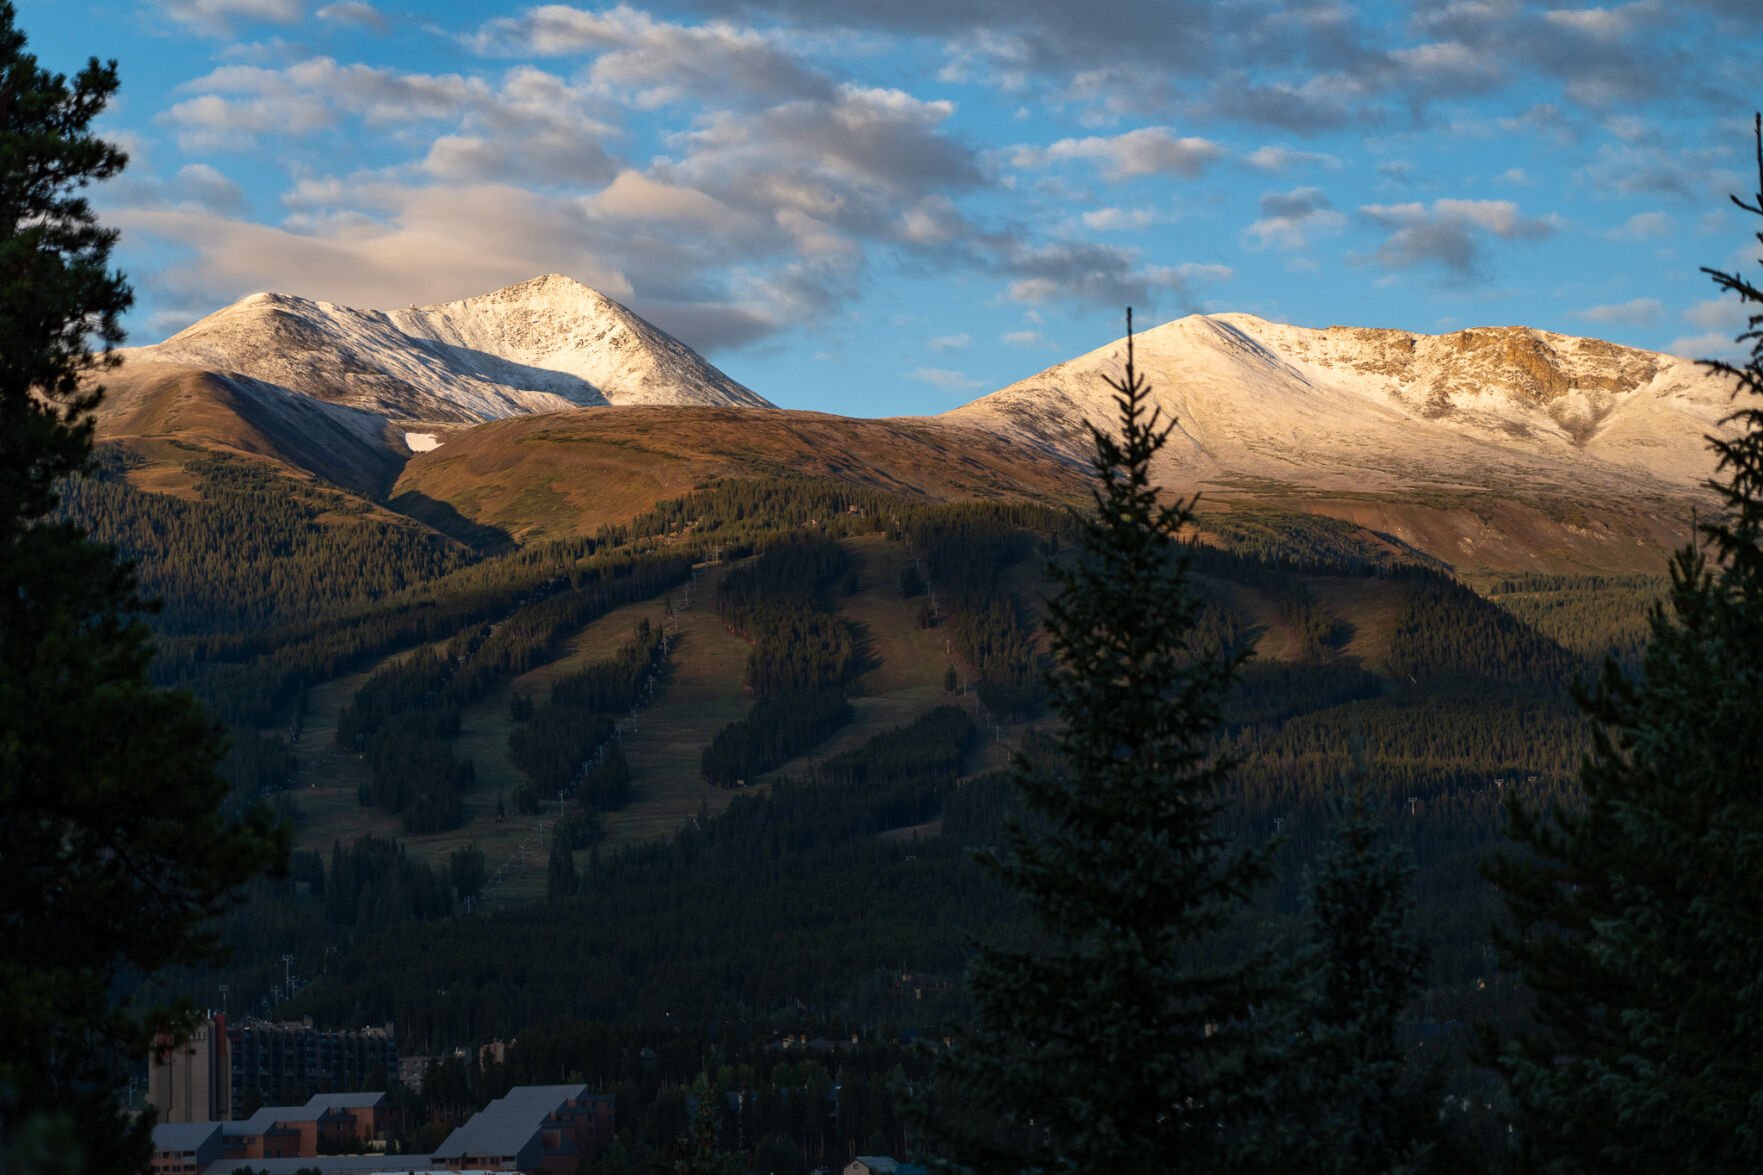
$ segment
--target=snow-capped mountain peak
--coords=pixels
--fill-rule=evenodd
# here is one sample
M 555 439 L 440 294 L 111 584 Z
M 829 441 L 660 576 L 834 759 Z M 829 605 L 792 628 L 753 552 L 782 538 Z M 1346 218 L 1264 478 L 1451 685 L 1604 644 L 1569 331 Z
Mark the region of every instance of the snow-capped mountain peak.
M 1477 328 L 1436 335 L 1372 328 L 1286 326 L 1243 313 L 1187 316 L 1134 335 L 1135 362 L 1152 386 L 1154 401 L 1175 424 L 1164 472 L 1167 483 L 1226 496 L 1247 489 L 1311 493 L 1511 490 L 1547 496 L 1583 496 L 1591 487 L 1678 494 L 1693 491 L 1713 471 L 1705 439 L 1730 409 L 1730 388 L 1687 359 L 1524 327 Z M 1109 425 L 1116 414 L 1104 375 L 1119 375 L 1126 351 L 1122 339 L 949 412 L 942 419 L 1012 436 L 1084 461 L 1090 449 L 1086 420 Z
M 685 345 L 612 299 L 564 275 L 550 274 L 460 301 L 388 311 L 359 309 L 277 293 L 255 293 L 204 318 L 156 346 L 132 349 L 124 355 L 264 380 L 302 394 L 407 421 L 464 423 L 577 407 L 628 403 L 768 407 L 768 402 L 725 375 Z

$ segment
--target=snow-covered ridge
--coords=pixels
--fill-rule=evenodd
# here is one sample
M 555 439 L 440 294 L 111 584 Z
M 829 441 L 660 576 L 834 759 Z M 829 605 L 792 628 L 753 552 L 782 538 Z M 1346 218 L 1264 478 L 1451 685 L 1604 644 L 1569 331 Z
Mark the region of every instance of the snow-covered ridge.
M 1182 318 L 1134 336 L 1135 359 L 1165 415 L 1177 421 L 1163 474 L 1171 483 L 1218 493 L 1248 490 L 1386 493 L 1421 488 L 1531 492 L 1593 500 L 1606 490 L 1678 494 L 1692 491 L 1713 472 L 1706 440 L 1731 409 L 1730 382 L 1715 379 L 1688 359 L 1522 327 L 1477 328 L 1440 335 L 1343 327 L 1311 329 L 1276 324 L 1244 313 Z M 941 419 L 1004 433 L 1084 461 L 1090 449 L 1085 421 L 1112 422 L 1115 408 L 1102 375 L 1119 374 L 1126 350 L 1121 339 L 945 414 Z
M 548 275 L 476 297 L 443 304 L 390 311 L 364 310 L 277 293 L 256 293 L 210 315 L 162 343 L 125 352 L 129 356 L 254 377 L 314 397 L 416 422 L 473 422 L 574 407 L 640 403 L 769 407 L 768 402 L 728 377 L 685 345 L 618 303 L 563 275 Z

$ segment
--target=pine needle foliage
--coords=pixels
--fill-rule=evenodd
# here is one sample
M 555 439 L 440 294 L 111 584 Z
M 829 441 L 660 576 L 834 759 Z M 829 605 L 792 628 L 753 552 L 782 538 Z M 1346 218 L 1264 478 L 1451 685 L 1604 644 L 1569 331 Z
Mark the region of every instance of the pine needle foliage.
M 1094 511 L 1079 519 L 1075 559 L 1050 567 L 1055 592 L 1047 602 L 1044 629 L 1054 665 L 1046 677 L 1050 705 L 1061 721 L 1047 755 L 1018 761 L 1014 776 L 1027 811 L 991 864 L 1031 912 L 1044 938 L 1034 949 L 982 948 L 968 977 L 977 1009 L 973 1030 L 948 1056 L 945 1086 L 972 1111 L 965 1126 L 944 1120 L 942 1151 L 956 1170 L 1164 1172 L 1222 1167 L 1226 1133 L 1219 1127 L 1245 1083 L 1240 1048 L 1265 971 L 1253 961 L 1218 963 L 1216 938 L 1270 874 L 1265 851 L 1240 848 L 1220 830 L 1218 818 L 1231 763 L 1210 749 L 1227 693 L 1248 649 L 1209 647 L 1197 628 L 1202 606 L 1188 580 L 1183 530 L 1193 518 L 1193 500 L 1168 501 L 1151 479 L 1153 463 L 1174 426 L 1149 404 L 1150 388 L 1133 363 L 1130 311 L 1125 372 L 1112 380 L 1119 436 L 1092 425 Z
M 1581 700 L 1596 739 L 1579 776 L 1582 805 L 1539 812 L 1514 801 L 1509 828 L 1522 853 L 1490 866 L 1513 917 L 1505 945 L 1536 997 L 1535 1027 L 1500 1050 L 1514 1102 L 1521 1168 L 1542 1171 L 1758 1171 L 1763 1165 L 1763 778 L 1763 408 L 1763 289 L 1741 276 L 1708 270 L 1717 286 L 1754 309 L 1738 341 L 1752 345 L 1747 363 L 1709 362 L 1709 368 L 1736 379 L 1735 395 L 1748 397 L 1727 419 L 1737 435 L 1709 442 L 1720 460 L 1711 483 L 1725 506 L 1671 562 L 1669 598 L 1653 610 L 1641 675 L 1630 678 L 1612 662 Z M 1763 116 L 1756 121 L 1758 191 L 1753 202 L 1733 199 L 1747 213 L 1763 217 Z
M 1304 936 L 1292 958 L 1292 999 L 1285 1009 L 1283 1056 L 1272 1070 L 1271 1113 L 1248 1147 L 1245 1168 L 1353 1175 L 1463 1169 L 1459 1156 L 1447 1155 L 1441 1143 L 1432 1084 L 1407 1056 L 1400 1037 L 1403 1021 L 1424 983 L 1429 947 L 1415 925 L 1414 864 L 1406 850 L 1390 840 L 1386 820 L 1363 777 L 1356 777 L 1342 795 L 1331 798 L 1331 842 L 1311 871 L 1304 892 Z
M 26 47 L 13 4 L 0 0 L 0 879 L 0 1169 L 140 1172 L 149 1164 L 151 1115 L 126 1119 L 116 1091 L 178 1011 L 132 1004 L 123 994 L 143 973 L 217 957 L 223 947 L 212 921 L 235 887 L 286 856 L 285 838 L 262 807 L 236 822 L 220 812 L 228 787 L 215 771 L 225 747 L 219 728 L 188 695 L 154 689 L 147 673 L 153 653 L 132 571 L 75 526 L 49 519 L 61 480 L 87 469 L 98 390 L 90 378 L 108 365 L 130 295 L 125 280 L 107 267 L 116 232 L 100 226 L 82 189 L 119 172 L 126 156 L 90 131 L 118 84 L 115 65 L 92 61 L 72 79 L 43 69 Z

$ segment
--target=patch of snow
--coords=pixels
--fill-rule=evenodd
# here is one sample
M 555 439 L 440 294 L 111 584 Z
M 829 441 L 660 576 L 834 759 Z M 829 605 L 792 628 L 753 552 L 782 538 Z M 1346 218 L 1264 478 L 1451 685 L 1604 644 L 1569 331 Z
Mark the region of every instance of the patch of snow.
M 440 442 L 436 434 L 432 433 L 406 432 L 404 436 L 404 444 L 414 453 L 431 451 L 439 447 Z

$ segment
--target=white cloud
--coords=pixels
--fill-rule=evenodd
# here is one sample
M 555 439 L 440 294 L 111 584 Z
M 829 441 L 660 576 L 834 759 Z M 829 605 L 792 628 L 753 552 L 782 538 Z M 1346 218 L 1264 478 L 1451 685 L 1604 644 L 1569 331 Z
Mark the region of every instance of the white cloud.
M 1708 331 L 1720 331 L 1732 336 L 1746 328 L 1753 308 L 1733 296 L 1699 301 L 1683 312 L 1682 317 L 1693 325 Z
M 1549 220 L 1524 216 L 1513 201 L 1499 200 L 1440 199 L 1433 202 L 1434 215 L 1443 220 L 1458 220 L 1472 224 L 1489 233 L 1505 239 L 1532 239 L 1548 235 L 1556 227 Z
M 1169 127 L 1152 125 L 1109 137 L 1067 138 L 1045 147 L 1022 146 L 1012 152 L 1012 162 L 1019 167 L 1039 167 L 1062 162 L 1087 161 L 1097 163 L 1106 179 L 1119 180 L 1155 174 L 1173 174 L 1188 178 L 1200 176 L 1205 167 L 1225 154 L 1219 145 L 1204 138 L 1179 136 Z
M 1595 306 L 1578 312 L 1578 317 L 1596 323 L 1642 328 L 1654 326 L 1663 318 L 1664 307 L 1658 299 L 1642 296 L 1623 303 Z
M 229 291 L 272 289 L 368 308 L 452 299 L 481 292 L 543 272 L 566 271 L 617 299 L 635 293 L 626 276 L 593 257 L 585 225 L 564 203 L 503 185 L 400 188 L 389 185 L 359 193 L 383 215 L 375 221 L 313 216 L 309 232 L 218 217 L 193 210 L 126 209 L 111 215 L 124 230 L 178 242 L 198 252 L 198 264 L 172 279 L 217 302 Z
M 1187 263 L 1178 266 L 1140 265 L 1138 251 L 1109 245 L 1068 241 L 1039 245 L 1015 243 L 1005 249 L 997 267 L 1012 278 L 1006 292 L 1011 300 L 1032 305 L 1081 302 L 1114 306 L 1133 305 L 1147 307 L 1155 302 L 1158 294 L 1172 293 L 1185 300 L 1194 285 L 1229 279 L 1235 272 L 1224 265 Z
M 900 214 L 898 231 L 901 238 L 916 245 L 928 246 L 952 241 L 966 229 L 965 219 L 950 199 L 938 192 L 924 197 Z
M 543 5 L 513 17 L 490 20 L 467 43 L 478 52 L 490 55 L 592 56 L 587 76 L 591 85 L 646 109 L 708 96 L 726 105 L 743 99 L 773 101 L 804 97 L 829 98 L 834 84 L 820 71 L 809 66 L 774 35 L 724 22 L 692 25 L 660 21 L 626 4 L 597 12 L 560 5 Z
M 210 166 L 203 164 L 190 164 L 178 169 L 175 186 L 192 202 L 211 211 L 226 215 L 238 215 L 246 210 L 246 200 L 239 185 Z
M 1253 249 L 1276 248 L 1289 251 L 1303 250 L 1317 237 L 1338 235 L 1346 226 L 1346 217 L 1334 209 L 1327 196 L 1315 187 L 1299 187 L 1284 193 L 1269 193 L 1262 196 L 1260 202 L 1261 216 L 1243 231 L 1244 244 Z
M 690 224 L 712 231 L 733 232 L 749 220 L 746 215 L 695 189 L 658 182 L 634 170 L 620 171 L 609 185 L 584 201 L 585 207 L 611 219 Z
M 975 379 L 962 372 L 948 369 L 932 367 L 920 367 L 906 373 L 906 377 L 913 380 L 930 384 L 946 392 L 955 393 L 964 393 L 973 391 L 987 386 L 983 381 Z
M 1389 269 L 1403 269 L 1429 264 L 1438 264 L 1462 276 L 1472 276 L 1482 267 L 1484 238 L 1491 236 L 1506 241 L 1537 240 L 1549 236 L 1561 226 L 1557 218 L 1525 216 L 1513 201 L 1491 200 L 1436 199 L 1430 207 L 1419 202 L 1390 205 L 1362 205 L 1359 212 L 1372 223 L 1392 231 L 1375 254 L 1375 260 Z
M 1050 345 L 1048 339 L 1038 330 L 1020 330 L 1006 333 L 1001 336 L 1001 341 L 1010 346 L 1029 349 L 1045 349 Z
M 1243 157 L 1246 164 L 1261 170 L 1275 172 L 1285 172 L 1300 166 L 1315 166 L 1337 171 L 1342 165 L 1339 158 L 1330 154 L 1295 149 L 1280 145 L 1261 146 Z
M 160 7 L 168 17 L 205 35 L 216 37 L 232 37 L 237 24 L 257 22 L 291 25 L 303 19 L 305 8 L 303 0 L 162 0 Z
M 1365 238 L 1359 249 L 1422 292 L 1410 272 L 1464 274 L 1562 226 L 1533 207 L 1543 190 L 1587 229 L 1576 243 L 1611 254 L 1655 252 L 1604 240 L 1657 241 L 1694 228 L 1694 213 L 1582 211 L 1595 197 L 1572 179 L 1627 172 L 1607 187 L 1641 189 L 1675 181 L 1701 199 L 1713 185 L 1711 169 L 1693 167 L 1702 132 L 1666 133 L 1650 106 L 1583 112 L 1566 92 L 1567 68 L 1540 71 L 1524 32 L 1547 34 L 1546 46 L 1590 45 L 1574 76 L 1591 79 L 1607 66 L 1620 90 L 1633 37 L 1667 28 L 1616 0 L 1451 0 L 1392 14 L 1335 0 L 1243 0 L 1228 21 L 1146 21 L 1158 0 L 1078 13 L 1060 0 L 1021 0 L 1000 25 L 994 0 L 875 5 L 863 0 L 700 0 L 656 10 L 635 1 L 435 13 L 366 0 L 151 0 L 189 26 L 236 24 L 259 53 L 251 66 L 198 44 L 211 63 L 233 62 L 178 90 L 158 132 L 190 153 L 164 161 L 157 194 L 138 203 L 169 232 L 181 203 L 236 221 L 276 211 L 257 166 L 294 177 L 285 219 L 263 238 L 277 257 L 307 246 L 324 265 L 360 264 L 389 293 L 406 251 L 455 231 L 495 254 L 507 230 L 526 269 L 525 229 L 484 204 L 482 227 L 445 218 L 428 188 L 501 189 L 560 234 L 560 252 L 645 300 L 743 320 L 752 333 L 816 315 L 835 319 L 874 282 L 977 274 L 974 301 L 1002 294 L 1061 321 L 1075 302 L 1192 304 L 1232 274 L 1226 263 L 1251 250 L 1282 250 L 1272 272 L 1309 249 L 1328 267 L 1348 226 Z M 225 259 L 199 243 L 193 219 L 176 229 L 191 252 L 190 281 L 218 291 L 252 261 Z M 452 37 L 440 54 L 349 57 L 377 46 L 358 31 L 390 23 L 419 40 Z M 1106 26 L 1142 31 L 1116 58 L 1078 52 Z M 1628 290 L 1589 255 L 1581 305 Z M 1379 184 L 1379 162 L 1413 159 L 1407 190 Z M 1511 82 L 1497 101 L 1442 101 Z M 1201 238 L 1150 231 L 1181 215 Z M 937 323 L 905 332 L 906 347 L 958 324 Z M 260 239 L 231 226 L 223 232 L 239 249 Z M 1628 211 L 1671 205 L 1657 197 L 1626 201 Z M 1516 200 L 1434 200 L 1439 195 L 1511 196 Z M 1454 167 L 1480 178 L 1445 188 Z M 1454 138 L 1472 120 L 1486 139 Z M 251 202 L 227 176 L 250 179 Z M 1702 101 L 1685 90 L 1681 114 Z M 1282 190 L 1250 207 L 1269 183 Z M 215 152 L 253 149 L 248 161 Z M 180 265 L 168 249 L 153 263 Z
M 1671 217 L 1662 211 L 1648 211 L 1631 215 L 1619 228 L 1612 230 L 1606 234 L 1612 240 L 1638 242 L 1669 237 L 1673 224 Z
M 281 226 L 256 224 L 193 207 L 129 207 L 108 216 L 129 236 L 173 243 L 191 254 L 191 259 L 153 274 L 151 293 L 182 315 L 182 323 L 253 290 L 272 289 L 364 307 L 386 307 L 463 298 L 547 272 L 565 272 L 633 307 L 700 349 L 742 344 L 801 320 L 802 275 L 787 264 L 767 268 L 742 265 L 751 256 L 737 240 L 717 253 L 694 234 L 648 233 L 621 219 L 596 214 L 572 197 L 531 192 L 504 184 L 411 185 L 353 177 L 300 184 L 287 198 L 295 213 Z
M 1631 35 L 1642 21 L 1659 15 L 1662 7 L 1654 0 L 1643 1 L 1613 8 L 1594 7 L 1578 9 L 1556 9 L 1545 12 L 1542 17 L 1550 24 L 1565 30 L 1569 30 L 1593 41 L 1612 45 Z
M 723 110 L 703 114 L 692 128 L 668 139 L 673 155 L 657 158 L 644 174 L 653 182 L 698 192 L 746 218 L 743 242 L 808 262 L 791 270 L 785 287 L 767 284 L 765 297 L 786 300 L 802 318 L 825 314 L 833 302 L 854 296 L 865 261 L 865 242 L 881 241 L 944 264 L 972 264 L 985 247 L 985 234 L 971 229 L 949 195 L 979 185 L 983 176 L 970 148 L 945 133 L 943 126 L 954 112 L 950 102 L 920 100 L 896 90 L 841 86 L 824 99 L 795 99 L 755 112 Z
M 1733 173 L 1722 171 L 1720 164 L 1729 160 L 1725 152 L 1691 147 L 1673 147 L 1647 142 L 1605 142 L 1599 146 L 1591 162 L 1579 168 L 1575 178 L 1592 189 L 1625 195 L 1662 194 L 1698 201 L 1706 197 L 1723 199 Z
M 1132 231 L 1141 230 L 1169 219 L 1167 215 L 1154 209 L 1144 208 L 1127 209 L 1115 207 L 1105 207 L 1082 212 L 1079 220 L 1088 228 L 1098 231 Z
M 1561 108 L 1551 103 L 1536 103 L 1516 116 L 1498 119 L 1496 125 L 1509 135 L 1531 135 L 1558 146 L 1570 145 L 1579 135 L 1580 129 Z
M 1715 332 L 1709 332 L 1703 334 L 1680 337 L 1673 340 L 1664 348 L 1667 353 L 1693 359 L 1724 359 L 1730 361 L 1741 361 L 1750 355 L 1748 347 L 1735 343 L 1733 337 Z
M 496 92 L 477 94 L 461 114 L 456 132 L 435 139 L 422 166 L 431 174 L 450 181 L 491 181 L 510 176 L 525 176 L 532 187 L 598 183 L 615 172 L 616 164 L 605 145 L 619 136 L 615 130 L 590 115 L 596 104 L 588 94 L 553 75 L 527 65 L 511 69 Z
M 1173 288 L 1185 288 L 1194 284 L 1227 281 L 1235 277 L 1235 270 L 1227 265 L 1215 263 L 1201 263 L 1187 262 L 1174 267 L 1154 266 L 1148 267 L 1147 272 L 1155 282 Z
M 322 21 L 382 34 L 390 31 L 391 24 L 373 5 L 362 0 L 338 0 L 318 9 L 315 15 Z
M 926 343 L 927 349 L 934 353 L 945 353 L 967 349 L 971 343 L 971 335 L 965 332 L 934 337 Z
M 1492 90 L 1505 78 L 1505 61 L 1502 55 L 1458 41 L 1445 41 L 1392 50 L 1388 56 L 1407 73 L 1407 88 L 1424 92 L 1469 93 Z
M 179 102 L 160 115 L 187 150 L 248 148 L 266 139 L 297 138 L 334 130 L 352 120 L 398 139 L 420 142 L 431 135 L 421 167 L 433 176 L 455 182 L 496 181 L 512 175 L 534 176 L 535 184 L 591 183 L 609 178 L 617 168 L 604 146 L 617 133 L 595 117 L 600 100 L 554 75 L 526 65 L 508 70 L 498 86 L 479 78 L 455 74 L 423 74 L 315 57 L 281 68 L 227 65 L 181 87 L 197 95 Z
M 833 84 L 807 68 L 767 97 L 706 73 L 697 82 L 674 71 L 674 82 L 717 91 L 728 103 L 694 103 L 692 121 L 659 137 L 661 152 L 638 168 L 610 151 L 625 141 L 608 89 L 649 84 L 637 75 L 638 59 L 607 63 L 614 48 L 569 80 L 529 65 L 513 66 L 499 80 L 464 74 L 424 74 L 316 57 L 282 67 L 226 65 L 185 86 L 183 99 L 160 116 L 189 150 L 290 143 L 299 181 L 283 200 L 290 214 L 280 227 L 231 225 L 215 235 L 239 249 L 287 262 L 305 247 L 310 255 L 288 273 L 314 287 L 353 265 L 337 299 L 410 301 L 400 286 L 432 239 L 470 241 L 490 259 L 498 280 L 560 268 L 540 250 L 502 249 L 497 232 L 529 235 L 504 210 L 484 206 L 476 219 L 442 217 L 441 184 L 460 194 L 500 190 L 559 234 L 559 255 L 621 287 L 666 324 L 700 320 L 715 341 L 734 342 L 831 314 L 858 294 L 870 243 L 884 242 L 922 263 L 997 271 L 1018 249 L 1010 232 L 974 227 L 952 198 L 986 179 L 973 149 L 946 129 L 955 105 L 887 88 Z M 724 27 L 664 25 L 627 8 L 599 15 L 575 13 L 567 27 L 602 44 L 634 46 L 646 36 L 673 50 L 697 45 L 714 59 L 716 37 L 753 49 L 754 60 L 782 49 Z M 244 269 L 273 273 L 269 264 L 230 258 L 195 237 L 194 224 L 162 216 L 137 220 L 137 229 L 192 246 L 197 256 L 165 281 L 227 296 Z M 384 148 L 380 167 L 351 176 L 325 173 L 319 144 L 355 127 L 372 131 Z M 559 52 L 567 48 L 555 27 L 533 34 Z M 428 263 L 443 268 L 450 250 L 439 247 Z M 464 264 L 463 274 L 484 273 L 486 265 Z
M 413 121 L 458 118 L 470 104 L 488 100 L 490 89 L 482 80 L 456 75 L 417 74 L 360 64 L 343 65 L 328 57 L 315 57 L 281 69 L 244 65 L 226 65 L 179 88 L 198 96 L 175 103 L 159 119 L 175 128 L 181 145 L 188 149 L 252 146 L 260 136 L 279 137 L 304 134 L 336 126 L 343 117 L 357 117 L 371 126 L 401 126 Z
M 1266 81 L 1244 69 L 1232 69 L 1219 76 L 1203 100 L 1204 108 L 1226 117 L 1301 133 L 1310 133 L 1370 120 L 1358 105 L 1374 95 L 1371 79 L 1361 74 L 1317 73 L 1291 80 L 1281 79 Z

